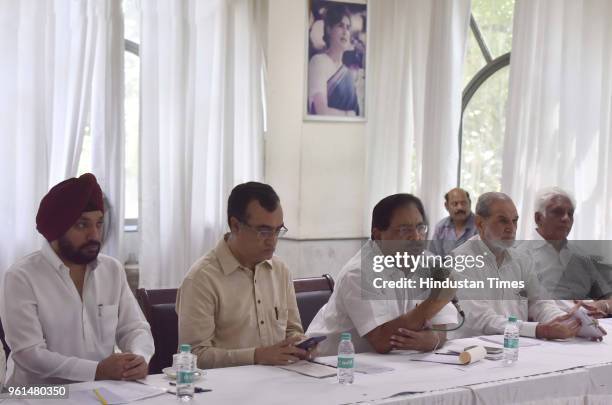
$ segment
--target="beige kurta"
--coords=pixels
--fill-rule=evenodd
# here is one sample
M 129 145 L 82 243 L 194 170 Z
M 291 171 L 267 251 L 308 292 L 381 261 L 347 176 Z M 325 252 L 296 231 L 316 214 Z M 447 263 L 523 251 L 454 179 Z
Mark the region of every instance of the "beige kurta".
M 191 345 L 200 368 L 212 368 L 253 364 L 255 347 L 274 345 L 290 336 L 303 334 L 291 275 L 286 265 L 276 257 L 258 264 L 254 271 L 242 266 L 231 252 L 225 240 L 221 239 L 215 249 L 194 263 L 184 280 L 178 292 L 176 308 L 179 320 L 179 344 L 187 343 Z

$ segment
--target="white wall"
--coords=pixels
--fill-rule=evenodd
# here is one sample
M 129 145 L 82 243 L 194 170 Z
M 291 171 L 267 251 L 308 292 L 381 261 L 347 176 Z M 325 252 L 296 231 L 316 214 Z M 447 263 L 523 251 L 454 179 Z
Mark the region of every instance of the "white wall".
M 287 262 L 295 277 L 316 276 L 326 273 L 336 276 L 343 264 L 357 252 L 363 241 L 363 219 L 365 195 L 365 122 L 320 122 L 303 120 L 307 55 L 306 42 L 307 20 L 307 0 L 269 0 L 267 54 L 268 82 L 268 130 L 266 136 L 265 180 L 275 188 L 281 198 L 289 239 L 281 241 L 276 253 Z
M 307 11 L 307 1 L 297 0 L 270 0 L 269 7 L 267 60 L 268 72 L 268 132 L 266 136 L 266 153 L 265 178 L 280 194 L 285 215 L 285 222 L 289 230 L 288 237 L 296 239 L 358 238 L 363 236 L 365 149 L 365 123 L 321 122 L 303 121 L 305 86 Z
M 344 264 L 358 252 L 364 241 L 360 239 L 322 240 L 302 240 L 298 241 L 286 239 L 279 241 L 275 254 L 282 258 L 291 271 L 294 278 L 318 276 L 325 274 L 331 274 L 335 280 Z

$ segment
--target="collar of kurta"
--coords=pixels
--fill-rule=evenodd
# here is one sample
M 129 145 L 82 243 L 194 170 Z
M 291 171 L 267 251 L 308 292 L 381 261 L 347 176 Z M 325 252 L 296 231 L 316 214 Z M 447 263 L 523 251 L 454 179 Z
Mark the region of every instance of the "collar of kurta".
M 482 240 L 478 234 L 477 234 L 464 243 L 469 243 L 476 244 L 471 247 L 477 247 L 478 253 L 483 252 L 488 256 L 495 258 L 495 256 L 486 243 Z M 512 262 L 514 259 L 512 252 L 514 251 L 511 249 L 504 249 L 504 259 L 503 264 L 507 262 Z
M 556 250 L 552 245 L 551 246 L 547 240 L 545 240 L 537 230 L 538 229 L 534 229 L 533 236 L 534 241 L 530 241 L 526 243 L 533 243 L 536 248 L 550 247 L 552 249 L 556 251 Z M 557 253 L 560 253 L 566 250 L 571 251 L 569 247 L 569 244 L 567 240 L 566 240 L 560 252 Z
M 226 239 L 229 238 L 229 232 L 219 241 L 215 249 L 215 253 L 218 259 L 224 274 L 228 275 L 236 270 L 241 269 L 247 269 L 246 267 L 242 266 L 233 254 L 230 249 Z M 258 266 L 265 262 L 265 266 L 271 269 L 272 267 L 271 260 L 266 260 L 256 265 Z
M 537 248 L 545 247 L 547 245 L 547 241 L 543 238 L 537 230 L 538 229 L 534 229 L 533 232 L 533 241 L 529 241 L 526 243 L 532 244 L 533 242 L 533 246 Z
M 48 241 L 45 241 L 41 249 L 41 252 L 43 256 L 47 261 L 55 270 L 59 272 L 69 270 L 53 249 Z M 98 265 L 98 260 L 96 259 L 86 266 L 90 270 L 94 270 Z

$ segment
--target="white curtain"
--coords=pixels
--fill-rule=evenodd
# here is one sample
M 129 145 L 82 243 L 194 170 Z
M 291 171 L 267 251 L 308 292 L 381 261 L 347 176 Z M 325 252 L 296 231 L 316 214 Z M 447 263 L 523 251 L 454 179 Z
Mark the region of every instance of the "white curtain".
M 369 234 L 371 210 L 378 201 L 387 195 L 400 192 L 409 192 L 421 197 L 432 223 L 444 215 L 443 194 L 456 185 L 458 158 L 458 133 L 461 109 L 462 70 L 470 11 L 470 0 L 373 0 L 369 3 L 370 59 L 368 78 L 369 109 L 367 128 L 367 162 L 366 175 L 368 198 L 365 210 L 366 235 Z
M 84 133 L 88 130 L 93 135 L 94 171 L 115 210 L 121 211 L 122 189 L 118 187 L 122 163 L 121 93 L 122 61 L 122 33 L 121 0 L 98 1 L 94 0 L 56 0 L 50 1 L 24 0 L 20 1 L 0 0 L 0 145 L 0 196 L 1 225 L 0 233 L 0 272 L 6 270 L 16 259 L 38 248 L 42 240 L 35 228 L 35 217 L 40 199 L 52 185 L 77 174 Z M 105 246 L 106 252 L 117 253 L 119 240 L 115 239 Z M 114 226 L 119 229 L 122 215 L 116 214 Z
M 509 101 L 503 159 L 502 190 L 510 195 L 516 203 L 520 215 L 519 238 L 530 237 L 534 227 L 534 196 L 539 188 L 556 185 L 575 193 L 577 204 L 574 227 L 571 236 L 575 239 L 612 239 L 612 177 L 608 175 L 612 169 L 612 53 L 612 2 L 605 0 L 517 0 L 515 9 L 510 77 Z
M 233 186 L 241 182 L 262 179 L 263 162 L 261 77 L 263 57 L 258 28 L 260 24 L 259 1 L 241 0 L 212 0 L 204 1 L 148 0 L 142 2 L 141 70 L 141 140 L 140 271 L 140 284 L 147 288 L 177 287 L 192 263 L 214 246 L 226 229 L 226 200 Z
M 108 218 L 103 249 L 105 253 L 117 258 L 122 262 L 127 258 L 123 256 L 125 194 L 125 149 L 124 106 L 124 42 L 123 19 L 120 0 L 92 1 L 98 9 L 95 18 L 90 17 L 92 48 L 90 57 L 85 62 L 91 69 L 89 82 L 90 90 L 89 125 L 91 137 L 91 172 L 95 174 L 108 202 L 107 210 L 105 214 Z

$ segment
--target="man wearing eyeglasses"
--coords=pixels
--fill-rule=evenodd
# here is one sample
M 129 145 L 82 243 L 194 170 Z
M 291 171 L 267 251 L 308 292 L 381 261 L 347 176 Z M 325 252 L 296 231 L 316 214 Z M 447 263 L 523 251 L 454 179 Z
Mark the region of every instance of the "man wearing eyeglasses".
M 211 368 L 257 364 L 279 365 L 291 363 L 308 356 L 307 352 L 293 345 L 304 337 L 292 280 L 287 266 L 273 255 L 279 238 L 288 231 L 283 222 L 283 214 L 278 195 L 269 185 L 255 182 L 248 182 L 235 187 L 229 196 L 227 209 L 230 232 L 224 235 L 213 250 L 195 262 L 186 276 L 178 292 L 176 308 L 179 320 L 179 343 L 191 344 L 199 368 Z
M 318 351 L 319 355 L 332 355 L 336 353 L 341 333 L 350 331 L 356 352 L 370 352 L 387 353 L 393 349 L 433 350 L 443 344 L 446 336 L 444 332 L 433 330 L 428 326 L 434 325 L 436 329 L 442 329 L 444 325 L 457 323 L 457 311 L 449 303 L 452 294 L 434 294 L 430 291 L 417 288 L 378 288 L 374 286 L 374 277 L 395 282 L 410 278 L 418 278 L 415 273 L 390 267 L 379 273 L 373 271 L 372 258 L 381 255 L 391 257 L 396 255 L 417 257 L 423 255 L 426 245 L 427 221 L 423 205 L 417 197 L 409 194 L 396 194 L 384 198 L 374 207 L 372 217 L 371 238 L 341 270 L 334 291 L 327 304 L 320 309 L 308 328 L 307 336 L 328 336 L 319 345 Z

